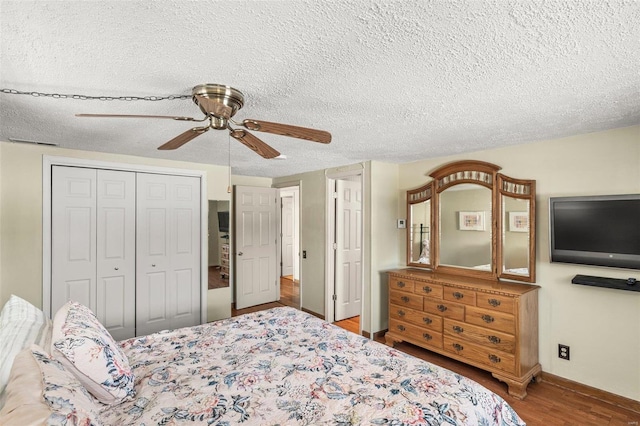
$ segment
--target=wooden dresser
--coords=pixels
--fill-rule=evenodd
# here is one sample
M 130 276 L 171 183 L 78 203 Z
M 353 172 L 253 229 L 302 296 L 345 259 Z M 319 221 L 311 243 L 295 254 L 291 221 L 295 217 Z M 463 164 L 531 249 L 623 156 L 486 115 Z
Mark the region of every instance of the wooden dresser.
M 396 343 L 405 341 L 457 360 L 491 372 L 493 376 L 507 384 L 510 395 L 521 399 L 525 397 L 527 385 L 542 372 L 538 359 L 538 286 L 437 273 L 428 270 L 410 269 L 400 269 L 389 272 L 389 330 L 385 336 L 387 345 L 392 346 Z
M 220 271 L 222 279 L 223 278 L 228 278 L 229 276 L 229 244 L 227 243 L 223 243 L 225 244 L 221 244 L 221 267 Z

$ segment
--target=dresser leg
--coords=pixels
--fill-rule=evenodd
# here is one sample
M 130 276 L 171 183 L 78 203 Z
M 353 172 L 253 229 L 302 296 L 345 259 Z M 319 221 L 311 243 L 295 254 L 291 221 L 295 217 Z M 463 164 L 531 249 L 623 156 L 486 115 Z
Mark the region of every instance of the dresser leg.
M 502 376 L 498 373 L 492 373 L 492 376 L 508 385 L 508 391 L 509 395 L 519 399 L 524 399 L 527 395 L 526 389 L 529 383 L 533 380 L 537 382 L 540 380 L 541 372 L 541 366 L 538 364 L 525 375 L 521 378 L 515 378 Z
M 396 338 L 388 332 L 385 335 L 385 341 L 386 345 L 392 347 L 392 348 L 395 347 L 396 344 L 399 343 L 403 342 L 403 339 L 398 339 Z

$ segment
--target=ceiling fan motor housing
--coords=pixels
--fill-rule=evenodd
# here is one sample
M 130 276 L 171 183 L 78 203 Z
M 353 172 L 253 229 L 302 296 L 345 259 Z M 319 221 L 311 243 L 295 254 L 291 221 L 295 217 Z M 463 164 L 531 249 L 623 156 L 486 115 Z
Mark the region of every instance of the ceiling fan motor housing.
M 202 105 L 197 100 L 196 96 L 204 97 L 223 104 L 231 108 L 230 117 L 234 116 L 236 112 L 242 108 L 244 104 L 244 97 L 243 93 L 236 89 L 229 86 L 218 84 L 201 84 L 192 88 L 192 99 L 205 115 L 210 116 L 210 112 Z M 220 122 L 221 128 L 226 128 L 226 120 L 219 119 L 225 123 Z

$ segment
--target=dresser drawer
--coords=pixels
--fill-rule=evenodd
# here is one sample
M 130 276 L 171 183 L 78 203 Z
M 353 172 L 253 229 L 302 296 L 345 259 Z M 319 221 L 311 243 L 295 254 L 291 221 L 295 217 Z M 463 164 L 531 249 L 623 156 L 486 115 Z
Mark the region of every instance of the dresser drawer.
M 465 318 L 465 322 L 512 334 L 515 334 L 515 317 L 509 314 L 482 309 L 474 307 L 467 307 Z
M 467 305 L 476 306 L 476 291 L 449 287 L 445 287 L 443 292 L 443 296 L 444 300 L 454 301 L 460 303 Z
M 223 252 L 221 255 L 221 259 L 227 259 L 228 261 L 229 257 L 229 253 L 227 252 Z
M 221 261 L 221 266 L 225 266 L 228 267 L 229 263 L 229 259 L 222 258 Z
M 429 298 L 425 298 L 424 303 L 424 311 L 445 317 L 462 321 L 464 318 L 464 313 L 465 309 L 464 305 L 459 304 L 442 300 L 434 300 Z
M 477 301 L 476 306 L 485 309 L 498 311 L 508 313 L 514 313 L 515 305 L 515 298 L 506 296 L 489 294 L 487 293 L 477 292 Z
M 490 348 L 512 354 L 515 354 L 515 337 L 512 335 L 485 328 L 464 323 L 448 319 L 444 319 L 444 335 L 456 337 Z
M 398 290 L 408 292 L 414 292 L 414 282 L 415 281 L 397 277 L 390 277 L 389 282 L 389 290 Z
M 391 319 L 389 325 L 389 331 L 402 336 L 403 339 L 410 342 L 415 342 L 421 345 L 427 345 L 439 348 L 442 348 L 442 334 L 431 330 L 427 330 L 422 327 L 416 326 L 409 323 Z
M 470 342 L 445 335 L 443 339 L 443 349 L 451 353 L 462 356 L 471 361 L 479 363 L 513 374 L 515 373 L 515 356 L 506 353 L 470 343 Z
M 423 310 L 423 297 L 412 293 L 407 293 L 400 291 L 390 291 L 390 303 L 396 305 L 411 308 L 418 310 Z
M 433 298 L 438 299 L 442 299 L 443 293 L 443 286 L 439 284 L 428 283 L 426 282 L 415 281 L 414 293 L 419 294 Z
M 221 252 L 224 253 L 228 253 L 229 251 L 229 245 L 227 244 L 223 244 L 221 247 Z
M 393 319 L 414 324 L 433 331 L 442 332 L 443 319 L 440 316 L 392 304 L 389 312 L 390 318 Z

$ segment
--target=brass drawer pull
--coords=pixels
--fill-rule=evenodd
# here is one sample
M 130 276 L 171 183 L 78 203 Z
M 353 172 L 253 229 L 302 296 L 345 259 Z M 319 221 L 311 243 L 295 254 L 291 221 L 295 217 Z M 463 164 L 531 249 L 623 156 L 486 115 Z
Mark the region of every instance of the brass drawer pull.
M 453 331 L 457 333 L 462 333 L 464 331 L 463 327 L 457 326 L 453 326 Z
M 496 356 L 497 355 L 490 354 L 488 357 L 491 362 L 494 363 L 500 363 L 501 361 L 500 357 Z
M 496 336 L 491 335 L 487 337 L 489 338 L 488 339 L 491 343 L 495 344 L 499 344 L 501 341 L 501 339 L 500 338 Z
M 428 317 L 423 317 L 423 322 L 428 325 L 429 324 L 430 324 L 434 321 Z
M 428 341 L 431 340 L 432 340 L 432 336 L 427 333 L 423 333 L 423 338 Z
M 488 302 L 491 306 L 496 307 L 501 305 L 501 302 L 499 300 L 495 299 L 488 299 Z
M 461 351 L 465 348 L 463 346 L 457 343 L 453 343 L 455 344 L 452 344 L 453 348 L 457 351 Z
M 437 304 L 437 308 L 440 312 L 444 312 L 448 309 L 447 306 L 440 304 L 438 306 Z
M 398 287 L 400 288 L 404 288 L 406 284 L 404 282 L 400 281 L 397 284 Z
M 408 303 L 410 299 L 410 298 L 406 296 L 402 296 L 401 299 L 404 303 Z
M 432 288 L 428 286 L 423 286 L 423 291 L 424 293 L 428 293 L 432 292 Z
M 453 295 L 455 298 L 459 300 L 463 298 L 464 296 L 465 295 L 459 292 L 454 292 Z
M 482 320 L 486 322 L 487 323 L 491 323 L 495 321 L 494 317 L 485 314 L 485 315 L 482 316 Z
M 406 329 L 403 325 L 399 325 L 397 326 L 398 330 L 403 331 L 407 330 Z
M 397 312 L 398 316 L 402 317 L 405 316 L 405 312 L 402 310 L 398 310 Z

